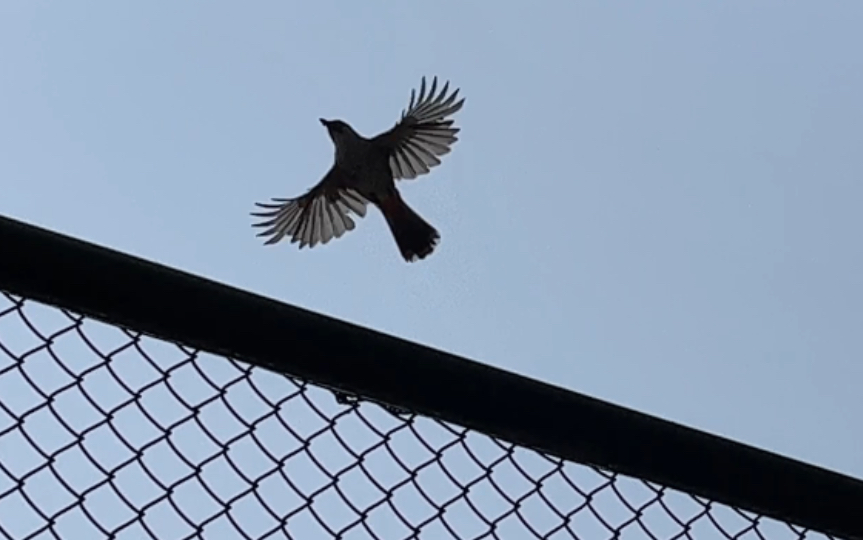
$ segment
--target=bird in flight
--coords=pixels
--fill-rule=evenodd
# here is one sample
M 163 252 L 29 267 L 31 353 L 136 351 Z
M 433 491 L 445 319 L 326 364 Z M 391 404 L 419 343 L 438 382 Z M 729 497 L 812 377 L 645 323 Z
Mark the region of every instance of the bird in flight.
M 396 187 L 396 179 L 413 179 L 427 173 L 441 162 L 440 157 L 450 152 L 460 130 L 449 117 L 462 108 L 465 99 L 457 100 L 459 89 L 448 95 L 449 81 L 438 91 L 438 80 L 434 78 L 427 93 L 426 80 L 423 76 L 418 96 L 412 89 L 410 102 L 393 128 L 372 138 L 363 137 L 344 121 L 320 119 L 335 147 L 334 163 L 322 180 L 303 195 L 295 198 L 274 198 L 270 203 L 255 203 L 261 210 L 251 214 L 263 220 L 252 225 L 265 229 L 256 236 L 267 237 L 265 244 L 274 244 L 285 238 L 290 238 L 291 243 L 299 242 L 300 249 L 326 243 L 355 228 L 351 215 L 364 217 L 369 202 L 381 210 L 403 257 L 408 263 L 423 258 L 432 253 L 440 238 L 438 231 L 417 214 L 402 198 Z

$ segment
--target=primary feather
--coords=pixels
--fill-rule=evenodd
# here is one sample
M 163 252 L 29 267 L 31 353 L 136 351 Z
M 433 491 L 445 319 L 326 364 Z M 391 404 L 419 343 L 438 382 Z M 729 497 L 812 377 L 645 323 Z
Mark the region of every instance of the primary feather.
M 437 93 L 437 77 L 435 77 L 427 94 L 426 79 L 422 79 L 419 95 L 412 89 L 410 102 L 407 109 L 403 110 L 400 121 L 389 131 L 378 136 L 374 140 L 388 146 L 391 152 L 390 165 L 395 179 L 413 179 L 430 171 L 430 169 L 440 164 L 440 157 L 451 151 L 452 145 L 459 139 L 455 136 L 461 129 L 453 127 L 454 120 L 447 118 L 460 110 L 464 103 L 464 99 L 456 101 L 459 92 L 458 88 L 448 96 L 449 82 Z

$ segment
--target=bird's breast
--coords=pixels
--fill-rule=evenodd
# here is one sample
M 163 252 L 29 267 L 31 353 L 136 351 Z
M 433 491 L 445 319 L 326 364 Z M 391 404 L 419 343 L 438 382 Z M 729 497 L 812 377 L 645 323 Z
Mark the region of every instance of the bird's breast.
M 381 151 L 368 141 L 357 142 L 359 143 L 337 148 L 336 157 L 336 166 L 345 172 L 351 186 L 362 194 L 371 198 L 375 194 L 382 195 L 390 189 L 394 182 L 386 153 Z

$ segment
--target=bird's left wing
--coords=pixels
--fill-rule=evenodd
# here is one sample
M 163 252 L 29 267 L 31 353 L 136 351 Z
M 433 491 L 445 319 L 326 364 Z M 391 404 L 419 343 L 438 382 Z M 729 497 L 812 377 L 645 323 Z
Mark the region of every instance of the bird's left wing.
M 414 89 L 411 94 L 411 101 L 400 120 L 392 129 L 377 136 L 372 141 L 388 149 L 391 170 L 395 179 L 412 179 L 429 172 L 431 168 L 440 164 L 440 156 L 450 152 L 452 145 L 458 140 L 456 135 L 461 129 L 453 127 L 454 120 L 447 118 L 463 108 L 464 99 L 456 101 L 459 92 L 458 88 L 448 96 L 448 81 L 437 95 L 437 76 L 433 79 L 430 90 L 426 93 L 426 79 L 423 77 L 418 98 Z
M 265 211 L 253 212 L 251 215 L 266 219 L 252 226 L 266 228 L 256 236 L 269 237 L 264 244 L 274 244 L 286 237 L 290 237 L 291 243 L 300 242 L 300 250 L 307 245 L 313 248 L 317 243 L 326 244 L 329 240 L 342 236 L 346 231 L 354 229 L 355 225 L 350 216 L 351 213 L 364 218 L 368 201 L 355 190 L 345 187 L 346 183 L 340 172 L 334 166 L 321 181 L 302 196 L 290 199 L 282 198 L 274 198 L 271 203 L 255 203 Z

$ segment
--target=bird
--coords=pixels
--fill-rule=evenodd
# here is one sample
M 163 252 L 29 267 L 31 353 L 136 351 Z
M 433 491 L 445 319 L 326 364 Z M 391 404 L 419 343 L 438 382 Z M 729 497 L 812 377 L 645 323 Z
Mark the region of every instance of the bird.
M 293 198 L 273 198 L 267 203 L 256 202 L 257 211 L 250 214 L 261 219 L 252 225 L 263 230 L 256 235 L 266 238 L 265 245 L 272 245 L 288 238 L 302 248 L 325 244 L 356 227 L 352 217 L 363 218 L 370 203 L 381 210 L 404 261 L 412 262 L 423 259 L 433 252 L 440 239 L 438 231 L 411 208 L 403 199 L 396 186 L 396 180 L 410 180 L 426 174 L 441 163 L 441 157 L 451 151 L 460 131 L 450 117 L 464 106 L 464 98 L 458 99 L 460 88 L 450 92 L 448 80 L 438 92 L 438 79 L 436 75 L 427 89 L 426 77 L 422 77 L 418 95 L 416 88 L 411 91 L 409 104 L 393 127 L 371 138 L 362 136 L 343 120 L 318 119 L 326 128 L 334 146 L 334 163 L 323 178 L 303 195 Z

